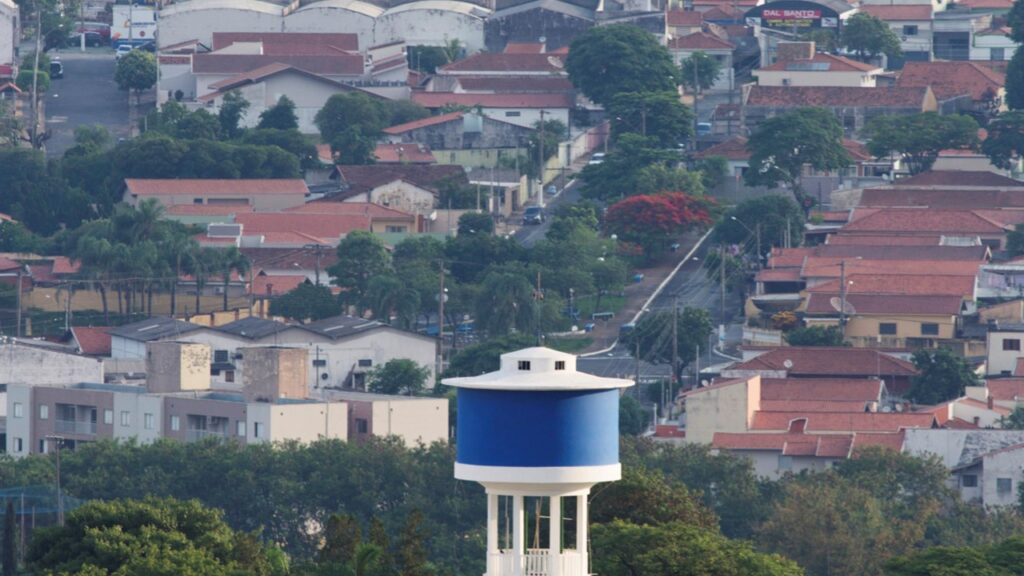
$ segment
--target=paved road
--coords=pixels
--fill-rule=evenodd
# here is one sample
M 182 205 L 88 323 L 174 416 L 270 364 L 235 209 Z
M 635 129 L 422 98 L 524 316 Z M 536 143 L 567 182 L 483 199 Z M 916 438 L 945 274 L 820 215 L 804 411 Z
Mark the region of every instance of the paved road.
M 580 200 L 580 186 L 575 178 L 556 196 L 548 201 L 545 207 L 546 219 L 544 223 L 537 225 L 531 225 L 521 226 L 512 236 L 525 247 L 531 247 L 539 241 L 544 239 L 551 223 L 553 214 L 562 206 L 571 205 Z
M 115 66 L 113 54 L 110 49 L 89 48 L 85 53 L 69 49 L 49 53 L 51 57 L 59 56 L 64 65 L 64 78 L 52 81 L 50 92 L 41 96 L 46 102 L 47 127 L 50 132 L 50 137 L 45 144 L 48 156 L 60 156 L 73 145 L 73 133 L 76 126 L 97 124 L 105 126 L 111 133 L 114 140 L 129 136 L 128 123 L 128 94 L 119 90 L 113 79 Z

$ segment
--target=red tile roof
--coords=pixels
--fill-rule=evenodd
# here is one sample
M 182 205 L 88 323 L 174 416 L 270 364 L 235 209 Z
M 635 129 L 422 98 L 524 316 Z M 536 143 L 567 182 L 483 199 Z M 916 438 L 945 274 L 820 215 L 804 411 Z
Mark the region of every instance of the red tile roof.
M 233 205 L 203 204 L 199 205 L 193 204 L 178 204 L 165 208 L 165 214 L 173 216 L 228 216 L 245 212 L 252 212 L 253 208 L 248 205 Z
M 253 295 L 258 296 L 275 296 L 284 294 L 294 289 L 308 280 L 305 275 L 268 275 L 263 274 L 254 276 L 251 290 Z
M 855 315 L 922 315 L 955 316 L 960 313 L 963 302 L 963 295 L 937 295 L 847 294 L 847 302 L 853 307 Z M 838 312 L 833 303 L 838 301 L 838 294 L 811 293 L 808 298 L 805 313 L 809 315 L 822 316 L 837 316 Z
M 303 179 L 144 179 L 130 178 L 124 180 L 128 190 L 132 195 L 145 196 L 188 195 L 199 197 L 208 196 L 223 196 L 276 195 L 281 194 L 306 196 L 308 189 Z
M 932 62 L 907 62 L 897 80 L 897 87 L 921 87 L 930 86 L 938 99 L 943 100 L 969 94 L 974 101 L 981 101 L 987 94 L 996 92 L 1005 85 L 1005 75 L 970 61 L 934 61 Z
M 0 271 L 11 271 L 16 270 L 22 268 L 22 264 L 18 262 L 8 258 L 0 256 Z
M 327 54 L 342 51 L 350 51 L 355 52 L 359 50 L 358 34 L 340 33 L 301 33 L 245 32 L 214 32 L 212 41 L 214 51 L 223 49 L 235 43 L 243 42 L 248 43 L 261 43 L 263 54 L 276 55 Z
M 504 53 L 515 54 L 540 54 L 545 52 L 545 45 L 541 43 L 510 42 L 505 45 Z
M 561 57 L 549 54 L 527 53 L 478 53 L 462 60 L 445 65 L 437 71 L 442 74 L 454 72 L 503 73 L 532 72 L 530 73 L 543 72 L 554 74 L 564 74 L 564 64 Z
M 242 74 L 274 63 L 286 65 L 317 75 L 326 76 L 358 76 L 364 73 L 364 60 L 360 54 L 339 53 L 331 55 L 286 55 L 202 53 L 194 55 L 192 69 L 194 74 Z
M 800 247 L 796 248 L 773 248 L 769 257 L 770 268 L 789 267 L 798 267 L 802 266 L 806 258 L 816 254 L 816 249 L 813 247 Z
M 784 87 L 754 85 L 751 89 L 747 101 L 747 106 L 792 107 L 819 106 L 824 107 L 891 107 L 923 110 L 928 88 L 884 87 L 871 88 L 790 86 Z
M 798 419 L 807 419 L 805 431 L 838 432 L 896 432 L 905 428 L 932 428 L 935 421 L 934 415 L 925 413 L 876 413 L 862 412 L 829 413 L 774 412 L 754 412 L 750 430 L 775 430 L 784 431 L 788 430 L 792 421 Z
M 1024 187 L 1024 182 L 987 171 L 935 170 L 931 170 L 912 176 L 897 180 L 896 184 L 900 186 L 965 186 L 974 187 L 978 186 L 995 187 Z
M 111 336 L 107 331 L 107 327 L 71 327 L 71 332 L 81 354 L 92 356 L 110 357 L 111 353 Z
M 712 34 L 701 31 L 684 36 L 670 39 L 667 46 L 671 49 L 682 50 L 731 50 L 735 49 L 735 45 Z
M 886 433 L 858 432 L 851 434 L 801 434 L 781 433 L 777 434 L 767 433 L 715 433 L 712 442 L 713 448 L 732 450 L 750 450 L 777 451 L 787 455 L 813 456 L 827 458 L 847 458 L 867 446 L 882 446 L 898 451 L 902 449 L 903 433 Z
M 842 227 L 841 233 L 867 232 L 880 233 L 908 234 L 977 235 L 997 235 L 1006 233 L 1005 226 L 966 210 L 951 210 L 900 208 L 886 208 L 869 213 L 860 209 L 855 211 L 851 222 Z
M 281 213 L 252 213 L 236 215 L 235 222 L 243 225 L 243 236 L 261 235 L 282 234 L 304 235 L 312 238 L 334 241 L 355 230 L 370 230 L 372 219 L 369 215 L 279 212 Z
M 270 270 L 287 271 L 290 275 L 299 270 L 315 270 L 317 260 L 313 251 L 303 248 L 241 248 L 240 250 L 250 261 L 254 270 Z M 328 250 L 323 252 L 320 258 L 320 264 L 323 270 L 337 262 L 336 250 Z
M 700 27 L 703 22 L 703 14 L 697 11 L 691 10 L 686 11 L 682 10 L 669 10 L 666 14 L 666 22 L 669 27 Z
M 873 349 L 841 347 L 779 347 L 764 353 L 752 359 L 734 364 L 726 370 L 733 371 L 774 371 L 787 372 L 789 376 L 825 377 L 911 376 L 917 373 L 915 367 L 910 363 Z
M 762 378 L 761 387 L 761 398 L 765 401 L 807 401 L 852 402 L 862 403 L 881 400 L 882 383 L 879 379 L 856 378 L 788 378 L 784 379 Z
M 447 105 L 454 105 L 489 108 L 545 108 L 549 109 L 566 108 L 571 108 L 573 104 L 572 98 L 568 94 L 562 93 L 524 93 L 482 94 L 439 92 L 413 92 L 412 101 L 432 109 L 441 108 Z
M 998 401 L 1013 401 L 1024 400 L 1024 379 L 1020 378 L 1003 378 L 999 379 L 990 379 L 986 381 L 986 386 L 990 397 Z
M 846 274 L 851 276 L 858 275 L 888 276 L 895 275 L 923 275 L 927 276 L 950 275 L 975 277 L 982 262 L 978 261 L 910 260 L 884 260 L 846 259 Z M 842 258 L 810 257 L 802 268 L 802 275 L 806 278 L 840 278 Z
M 930 21 L 932 18 L 932 8 L 930 4 L 885 5 L 864 4 L 859 7 L 859 11 L 875 17 L 884 21 Z
M 966 299 L 973 299 L 975 278 L 967 275 L 896 275 L 877 276 L 872 274 L 862 275 L 847 275 L 847 294 L 904 295 L 938 295 L 959 296 Z M 811 293 L 838 295 L 840 287 L 839 279 L 818 284 L 806 290 Z
M 1009 10 L 1014 4 L 1013 0 L 955 0 L 955 5 L 967 7 L 972 10 L 980 10 L 984 9 L 989 10 Z
M 386 219 L 390 220 L 401 219 L 410 221 L 415 220 L 415 216 L 405 212 L 377 204 L 362 202 L 311 202 L 303 205 L 283 210 L 282 212 L 289 213 L 323 214 L 342 215 L 358 215 L 369 216 L 375 219 Z
M 731 21 L 736 19 L 743 14 L 743 11 L 727 4 L 723 4 L 714 7 L 707 11 L 703 12 L 704 19 L 709 21 L 720 20 Z
M 348 185 L 348 196 L 368 192 L 382 185 L 401 180 L 426 189 L 434 189 L 439 181 L 451 178 L 464 182 L 468 181 L 465 171 L 461 166 L 444 164 L 376 164 L 374 165 L 338 165 L 336 169 L 344 183 Z M 323 201 L 330 201 L 343 198 L 331 197 Z
M 885 234 L 874 235 L 866 234 L 845 235 L 837 234 L 830 234 L 827 239 L 827 245 L 834 245 L 891 246 L 936 246 L 940 245 L 940 236 L 928 236 L 924 235 L 916 236 L 896 236 Z
M 780 268 L 778 269 L 764 269 L 756 273 L 756 282 L 802 282 L 801 272 L 799 268 Z
M 835 401 L 813 400 L 763 400 L 760 404 L 760 410 L 766 412 L 857 412 L 864 411 L 870 402 L 851 401 L 849 402 Z
M 385 128 L 383 132 L 387 134 L 396 135 L 430 126 L 438 125 L 463 118 L 465 112 L 457 111 L 445 114 L 437 115 Z
M 858 258 L 866 260 L 938 260 L 949 261 L 954 260 L 979 262 L 985 260 L 988 253 L 987 248 L 983 246 L 946 246 L 936 245 L 914 246 L 900 246 L 842 245 L 825 244 L 813 247 L 807 256 L 814 258 L 814 264 L 827 262 L 823 259 L 833 258 L 837 265 L 843 258 Z
M 748 139 L 740 135 L 736 135 L 726 140 L 699 152 L 695 156 L 699 158 L 707 158 L 713 156 L 719 156 L 734 161 L 740 161 L 749 160 L 750 154 L 746 147 Z
M 68 274 L 72 274 L 76 273 L 80 270 L 81 266 L 80 262 L 73 262 L 68 257 L 60 256 L 52 256 L 52 273 L 56 275 Z
M 867 188 L 862 192 L 859 204 L 862 207 L 923 207 L 927 208 L 968 210 L 990 208 L 1024 208 L 1024 188 L 1000 189 L 996 188 L 978 189 L 937 188 Z
M 802 71 L 812 72 L 816 71 L 825 72 L 867 72 L 881 70 L 878 66 L 868 64 L 840 56 L 823 53 L 815 53 L 813 57 L 809 59 L 801 59 L 793 61 L 783 60 L 762 68 L 760 70 L 775 71 L 785 71 L 797 69 L 793 64 L 799 65 L 807 63 L 823 64 L 829 66 L 821 70 L 808 70 L 804 68 L 798 68 Z
M 436 163 L 436 159 L 424 145 L 413 143 L 396 144 L 380 143 L 376 147 L 374 153 L 377 163 L 386 164 L 401 164 L 405 163 L 414 164 L 431 164 Z
M 507 76 L 503 77 L 487 76 L 460 76 L 455 78 L 463 91 L 470 92 L 518 93 L 537 92 L 543 93 L 556 92 L 569 92 L 574 89 L 571 82 L 565 77 L 537 76 Z

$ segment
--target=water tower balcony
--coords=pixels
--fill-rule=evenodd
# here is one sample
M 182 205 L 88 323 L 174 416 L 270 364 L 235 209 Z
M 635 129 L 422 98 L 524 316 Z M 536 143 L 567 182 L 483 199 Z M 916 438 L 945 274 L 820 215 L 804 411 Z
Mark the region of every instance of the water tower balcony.
M 494 567 L 494 572 L 488 572 L 486 576 L 589 576 L 586 568 L 587 564 L 583 555 L 576 550 L 568 550 L 553 554 L 547 549 L 529 549 L 523 554 L 517 554 L 512 550 L 503 550 L 491 554 L 491 561 L 488 565 Z

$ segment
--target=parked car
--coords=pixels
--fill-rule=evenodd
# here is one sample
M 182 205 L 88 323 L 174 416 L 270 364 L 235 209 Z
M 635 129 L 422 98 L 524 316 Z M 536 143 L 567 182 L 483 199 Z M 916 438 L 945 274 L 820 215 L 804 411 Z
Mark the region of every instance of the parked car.
M 75 30 L 76 34 L 82 32 L 98 34 L 104 41 L 109 41 L 111 37 L 111 29 L 109 24 L 98 22 L 85 22 L 82 24 L 76 26 Z
M 62 62 L 56 59 L 52 59 L 50 63 L 50 69 L 49 74 L 51 79 L 62 79 L 64 75 Z
M 526 208 L 523 215 L 523 225 L 539 224 L 543 223 L 545 220 L 543 209 L 538 206 L 531 206 Z
M 85 43 L 87 47 L 98 47 L 105 46 L 109 43 L 99 32 L 93 31 L 84 31 L 85 39 Z M 81 33 L 75 33 L 69 37 L 67 45 L 72 48 L 80 46 L 81 40 Z
M 696 132 L 698 136 L 705 136 L 710 135 L 712 131 L 712 127 L 711 123 L 701 122 L 697 124 Z
M 127 54 L 133 50 L 132 46 L 128 44 L 122 44 L 117 47 L 115 54 L 115 60 L 119 61 L 123 56 Z
M 557 194 L 558 190 L 557 186 L 552 184 L 552 185 L 547 186 L 546 191 L 546 192 L 549 196 L 553 196 Z
M 597 152 L 592 155 L 590 160 L 588 161 L 588 165 L 594 165 L 603 163 L 605 157 L 605 153 L 601 152 Z

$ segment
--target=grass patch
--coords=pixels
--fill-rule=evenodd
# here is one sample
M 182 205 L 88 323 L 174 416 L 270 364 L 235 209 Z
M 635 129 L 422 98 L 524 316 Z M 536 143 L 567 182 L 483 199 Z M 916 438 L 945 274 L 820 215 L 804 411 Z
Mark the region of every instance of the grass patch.
M 617 314 L 623 307 L 625 303 L 625 297 L 617 294 L 609 294 L 602 296 L 600 304 L 600 309 L 594 309 L 597 302 L 596 297 L 592 296 L 577 299 L 576 306 L 580 314 L 580 323 L 584 323 L 591 322 L 591 314 L 595 312 L 612 312 Z
M 545 338 L 545 345 L 550 348 L 567 353 L 577 353 L 587 348 L 593 343 L 593 338 L 585 337 L 575 338 L 567 337 L 565 338 Z

